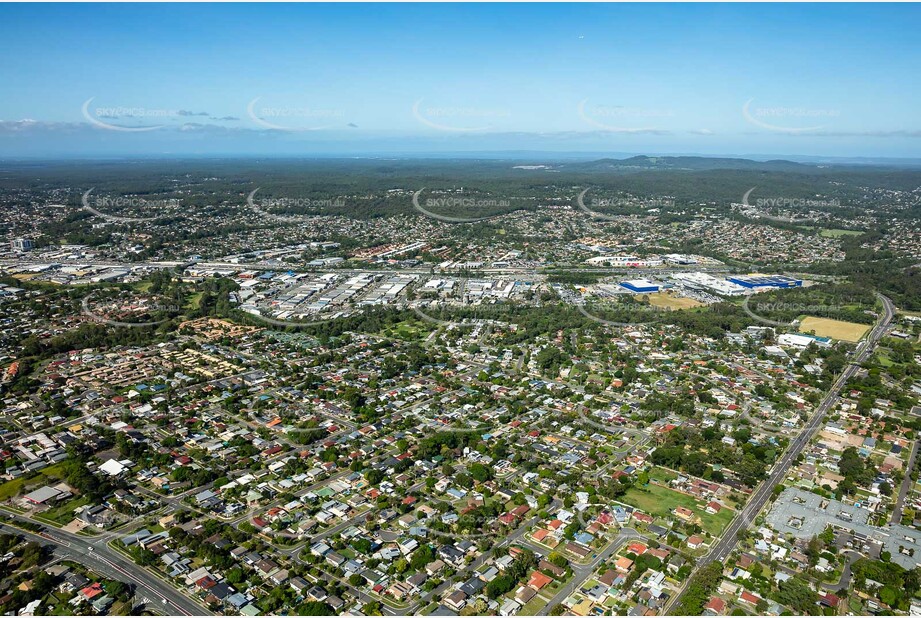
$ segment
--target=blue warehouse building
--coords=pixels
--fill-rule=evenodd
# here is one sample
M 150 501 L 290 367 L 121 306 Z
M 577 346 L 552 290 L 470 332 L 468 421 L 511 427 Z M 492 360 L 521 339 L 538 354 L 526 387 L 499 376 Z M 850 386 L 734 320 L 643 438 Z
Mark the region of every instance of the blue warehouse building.
M 654 282 L 643 279 L 638 280 L 633 280 L 621 282 L 619 285 L 624 288 L 632 292 L 639 293 L 650 293 L 659 292 L 660 286 Z
M 728 277 L 727 280 L 731 282 L 749 289 L 753 289 L 766 287 L 781 288 L 789 288 L 802 286 L 802 280 L 794 279 L 789 277 L 778 275 L 763 276 L 761 275 L 753 275 L 751 276 L 736 276 Z

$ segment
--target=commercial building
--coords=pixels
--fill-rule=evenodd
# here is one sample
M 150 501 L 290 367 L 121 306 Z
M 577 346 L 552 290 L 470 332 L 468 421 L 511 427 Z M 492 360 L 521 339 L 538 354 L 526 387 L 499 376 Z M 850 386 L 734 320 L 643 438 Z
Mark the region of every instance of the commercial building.
M 783 333 L 778 338 L 778 344 L 797 348 L 804 349 L 813 343 L 820 347 L 829 347 L 832 341 L 826 337 L 821 337 L 803 334 Z
M 634 293 L 649 293 L 658 292 L 660 288 L 658 284 L 647 279 L 637 279 L 635 280 L 630 280 L 622 282 L 618 285 Z
M 670 276 L 680 285 L 692 289 L 707 291 L 726 296 L 742 295 L 748 293 L 748 289 L 742 286 L 726 280 L 717 278 L 706 273 L 698 272 L 690 273 L 677 273 Z
M 636 256 L 608 255 L 589 258 L 586 262 L 593 265 L 608 265 L 616 267 L 624 267 L 637 268 L 654 267 L 663 266 L 663 259 L 656 257 L 641 258 Z
M 921 531 L 898 524 L 880 528 L 869 524 L 869 511 L 858 504 L 851 505 L 797 488 L 787 488 L 778 497 L 766 518 L 767 524 L 779 533 L 802 539 L 819 535 L 829 526 L 848 531 L 857 539 L 863 542 L 873 542 L 882 545 L 891 555 L 891 561 L 908 570 L 918 566 L 914 555 L 921 546 Z
M 71 497 L 72 493 L 69 488 L 65 484 L 60 484 L 56 486 L 46 486 L 36 489 L 22 497 L 23 502 L 30 505 L 45 505 L 67 499 Z
M 789 288 L 802 286 L 802 280 L 795 279 L 780 275 L 741 275 L 728 277 L 727 280 L 731 282 L 749 289 L 755 289 L 768 287 L 777 288 Z

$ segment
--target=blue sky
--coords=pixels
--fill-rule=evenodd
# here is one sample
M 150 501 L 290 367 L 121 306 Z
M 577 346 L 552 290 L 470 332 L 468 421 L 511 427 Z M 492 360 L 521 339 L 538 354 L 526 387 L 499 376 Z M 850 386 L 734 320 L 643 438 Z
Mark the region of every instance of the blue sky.
M 505 150 L 906 157 L 921 157 L 920 43 L 916 28 L 921 12 L 919 5 L 765 4 L 479 4 L 193 5 L 159 4 L 40 5 L 0 4 L 0 156 L 127 154 L 320 154 Z

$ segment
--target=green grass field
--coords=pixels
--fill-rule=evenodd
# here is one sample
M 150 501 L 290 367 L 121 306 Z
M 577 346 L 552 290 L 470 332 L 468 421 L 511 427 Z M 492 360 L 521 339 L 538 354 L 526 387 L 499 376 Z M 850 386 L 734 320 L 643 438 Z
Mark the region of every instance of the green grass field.
M 36 516 L 47 521 L 62 525 L 70 523 L 74 517 L 74 510 L 89 503 L 89 498 L 85 496 L 79 496 L 67 502 L 56 506 L 47 510 Z
M 864 232 L 854 230 L 836 229 L 822 229 L 820 232 L 820 236 L 824 237 L 833 238 L 839 238 L 844 236 L 853 235 L 859 235 Z
M 53 479 L 59 479 L 62 464 L 55 464 L 45 468 L 36 476 L 27 480 L 22 478 L 9 481 L 0 485 L 0 501 L 5 501 L 16 497 L 22 493 L 26 493 L 23 488 L 33 488 L 41 486 L 48 483 Z
M 0 485 L 0 500 L 5 501 L 15 497 L 19 495 L 25 483 L 25 479 L 17 479 L 6 482 Z
M 191 294 L 186 303 L 185 308 L 191 310 L 197 310 L 200 306 L 201 301 L 204 294 L 203 292 L 198 292 Z
M 650 479 L 657 481 L 663 484 L 666 484 L 677 478 L 677 473 L 663 468 L 656 467 L 649 470 L 648 472 Z
M 895 365 L 890 356 L 889 351 L 884 348 L 877 348 L 876 353 L 876 359 L 879 365 L 885 368 L 891 367 Z
M 621 502 L 635 507 L 655 517 L 673 518 L 672 511 L 679 506 L 691 509 L 700 519 L 702 528 L 714 536 L 718 536 L 733 518 L 735 512 L 725 507 L 717 514 L 709 514 L 704 510 L 705 503 L 699 503 L 694 497 L 660 486 L 651 484 L 644 488 L 633 487 L 621 498 Z

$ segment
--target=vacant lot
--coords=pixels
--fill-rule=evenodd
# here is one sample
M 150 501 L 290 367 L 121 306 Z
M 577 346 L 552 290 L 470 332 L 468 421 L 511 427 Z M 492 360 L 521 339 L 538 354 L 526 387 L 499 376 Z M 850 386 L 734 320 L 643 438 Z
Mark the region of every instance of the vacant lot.
M 799 328 L 800 331 L 804 333 L 814 332 L 816 335 L 849 342 L 858 342 L 872 327 L 868 325 L 809 316 L 802 319 Z
M 864 232 L 854 230 L 836 229 L 822 229 L 820 232 L 820 236 L 824 237 L 837 238 L 850 235 L 859 235 Z
M 9 481 L 0 485 L 0 501 L 4 501 L 12 499 L 33 489 L 50 483 L 60 479 L 63 465 L 59 463 L 47 467 L 40 471 L 38 475 L 29 479 L 21 478 Z
M 697 501 L 694 497 L 658 485 L 651 484 L 642 488 L 632 487 L 624 496 L 621 501 L 656 517 L 675 519 L 672 512 L 675 508 L 681 506 L 692 510 L 701 520 L 700 524 L 702 528 L 714 536 L 718 536 L 729 523 L 734 515 L 734 511 L 725 506 L 717 515 L 710 514 L 705 511 L 705 503 Z
M 680 297 L 672 293 L 666 292 L 659 292 L 654 294 L 649 294 L 648 297 L 650 304 L 656 307 L 668 308 L 674 310 L 696 308 L 704 304 L 691 298 Z

